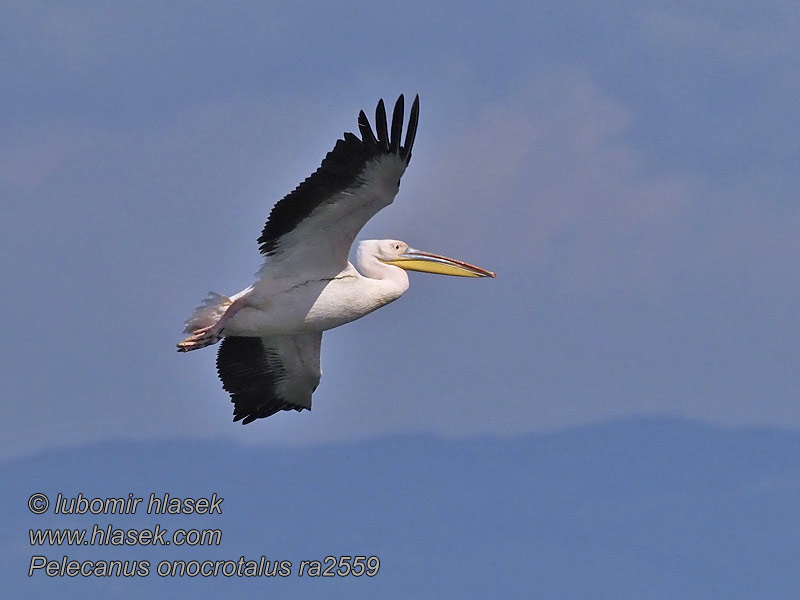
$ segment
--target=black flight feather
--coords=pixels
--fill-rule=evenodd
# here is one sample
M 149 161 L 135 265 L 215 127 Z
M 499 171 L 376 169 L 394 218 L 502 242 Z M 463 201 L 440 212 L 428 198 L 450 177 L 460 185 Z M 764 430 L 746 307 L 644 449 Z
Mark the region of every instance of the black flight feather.
M 401 156 L 406 159 L 406 162 L 410 161 L 411 149 L 413 146 L 416 134 L 419 114 L 419 96 L 417 95 L 412 105 L 405 141 L 401 152 Z
M 403 117 L 404 109 L 404 96 L 401 94 L 396 102 L 393 113 L 389 149 L 389 153 L 398 153 L 400 146 L 402 134 Z
M 383 147 L 384 151 L 388 152 L 389 146 L 389 137 L 388 133 L 386 113 L 383 99 L 380 99 L 376 107 L 375 120 L 378 142 Z
M 365 147 L 372 151 L 377 150 L 377 141 L 370 125 L 367 117 L 363 110 L 359 114 L 358 123 L 362 138 Z

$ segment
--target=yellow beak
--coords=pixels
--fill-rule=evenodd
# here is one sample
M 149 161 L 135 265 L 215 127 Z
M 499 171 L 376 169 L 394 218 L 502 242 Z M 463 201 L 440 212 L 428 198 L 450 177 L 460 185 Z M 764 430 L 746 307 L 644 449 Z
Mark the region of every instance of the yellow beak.
M 461 261 L 430 253 L 409 248 L 407 251 L 394 260 L 384 262 L 408 270 L 445 275 L 467 277 L 496 277 L 495 273 Z

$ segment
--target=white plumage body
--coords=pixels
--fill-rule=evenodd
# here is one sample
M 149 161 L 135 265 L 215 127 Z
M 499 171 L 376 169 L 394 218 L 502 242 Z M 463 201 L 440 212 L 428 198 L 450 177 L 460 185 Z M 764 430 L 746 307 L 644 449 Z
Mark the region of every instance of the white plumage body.
M 294 278 L 263 278 L 242 293 L 246 298 L 246 305 L 227 322 L 224 330 L 226 335 L 241 336 L 266 336 L 325 331 L 356 320 L 397 299 L 408 289 L 408 276 L 401 268 L 384 265 L 385 269 L 375 265 L 373 269 L 360 265 L 362 269 L 376 275 L 375 270 L 386 277 L 379 279 L 363 275 L 349 262 L 346 269 L 332 278 L 317 279 L 300 283 Z

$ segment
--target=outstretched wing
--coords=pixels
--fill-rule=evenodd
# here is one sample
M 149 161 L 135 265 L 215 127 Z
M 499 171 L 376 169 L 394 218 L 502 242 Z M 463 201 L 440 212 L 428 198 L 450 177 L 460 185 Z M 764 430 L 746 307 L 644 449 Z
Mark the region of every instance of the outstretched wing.
M 404 102 L 402 94 L 395 105 L 390 130 L 387 126 L 386 112 L 382 98 L 377 104 L 375 119 L 377 135 L 373 132 L 364 111 L 360 112 L 358 122 L 361 139 L 351 133 L 345 133 L 315 172 L 274 206 L 258 240 L 261 252 L 266 255 L 265 265 L 272 274 L 298 272 L 322 276 L 336 276 L 346 265 L 350 248 L 357 234 L 371 217 L 393 201 L 399 187 L 400 180 L 409 162 L 418 124 L 419 98 L 415 98 L 411 109 L 405 141 L 401 146 L 404 109 Z
M 228 336 L 223 339 L 220 345 L 217 358 L 217 370 L 225 390 L 231 394 L 231 400 L 234 404 L 234 420 L 247 424 L 259 418 L 268 417 L 282 410 L 302 410 L 311 408 L 311 397 L 321 378 L 320 361 L 321 332 L 268 338 Z

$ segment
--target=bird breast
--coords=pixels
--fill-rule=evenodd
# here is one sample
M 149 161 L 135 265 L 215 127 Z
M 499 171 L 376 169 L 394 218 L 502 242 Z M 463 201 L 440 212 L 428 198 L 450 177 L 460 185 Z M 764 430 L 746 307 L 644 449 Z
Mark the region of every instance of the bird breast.
M 354 271 L 344 272 L 336 277 L 282 285 L 280 281 L 263 281 L 256 284 L 247 299 L 247 304 L 229 321 L 224 330 L 225 335 L 259 336 L 279 335 L 328 330 L 360 318 L 398 298 L 405 291 L 389 281 L 371 279 L 363 277 Z

